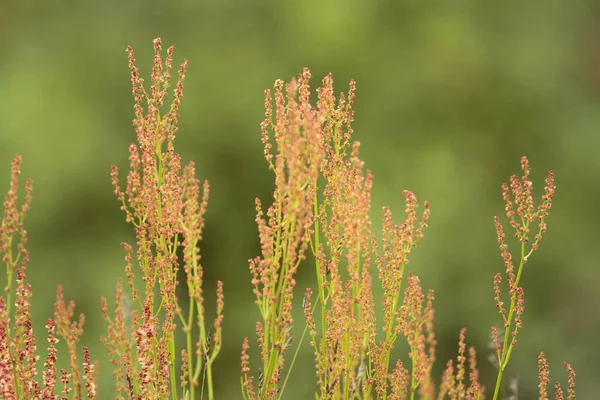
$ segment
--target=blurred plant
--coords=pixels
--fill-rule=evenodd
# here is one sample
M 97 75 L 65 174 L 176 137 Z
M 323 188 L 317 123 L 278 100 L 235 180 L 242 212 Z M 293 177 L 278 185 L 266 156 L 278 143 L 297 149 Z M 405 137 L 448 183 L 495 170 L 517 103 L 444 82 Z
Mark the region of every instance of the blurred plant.
M 459 332 L 457 360 L 449 360 L 438 384 L 434 376 L 435 348 L 433 291 L 424 293 L 417 275 L 407 269 L 409 257 L 428 224 L 429 204 L 419 217 L 417 197 L 410 191 L 404 191 L 406 217 L 400 225 L 395 224 L 390 209 L 384 207 L 381 238 L 371 230 L 370 208 L 373 177 L 359 158 L 359 142 L 351 142 L 355 85 L 352 80 L 348 93 L 335 98 L 331 73 L 323 79 L 315 107 L 311 102 L 308 68 L 295 81 L 275 83 L 273 111 L 271 92 L 265 91 L 266 117 L 261 126 L 265 160 L 275 175 L 274 200 L 264 213 L 260 199 L 256 201 L 256 215 L 262 254 L 248 262 L 261 319 L 256 325 L 261 364 L 256 377 L 252 372 L 248 337 L 243 341 L 241 382 L 244 399 L 281 400 L 301 345 L 307 333 L 314 351 L 318 399 L 485 399 L 486 388 L 480 383 L 476 350 L 466 345 L 466 328 Z M 103 341 L 113 364 L 117 399 L 191 399 L 215 396 L 212 366 L 222 346 L 223 283 L 217 282 L 215 321 L 206 323 L 199 249 L 210 187 L 205 181 L 202 191 L 192 162 L 183 168 L 174 144 L 187 61 L 180 66 L 172 102 L 165 111 L 164 99 L 170 86 L 173 50 L 170 46 L 163 62 L 160 38 L 155 40 L 150 92 L 146 92 L 131 47 L 127 48 L 133 89 L 137 143 L 129 147 L 130 168 L 124 189 L 120 187 L 116 166 L 111 173 L 114 191 L 137 238 L 136 248 L 124 242 L 126 279 L 133 300 L 130 304 L 121 280 L 117 280 L 114 310 L 103 297 L 101 309 L 109 329 Z M 30 314 L 31 287 L 27 282 L 28 250 L 24 222 L 31 202 L 32 182 L 26 181 L 24 199 L 19 207 L 20 155 L 12 160 L 10 188 L 6 196 L 0 234 L 0 254 L 7 271 L 6 297 L 0 297 L 0 397 L 4 399 L 95 399 L 97 367 L 85 346 L 80 354 L 77 348 L 85 320 L 82 314 L 73 321 L 75 305 L 64 301 L 62 286 L 58 288 L 53 317 L 46 321 L 48 352 L 39 383 L 37 364 L 39 357 Z M 522 178 L 514 176 L 502 188 L 506 214 L 522 247 L 516 272 L 499 217 L 494 219 L 507 277 L 497 274 L 494 279 L 495 300 L 504 325 L 491 329 L 498 373 L 492 399 L 498 399 L 503 377 L 522 326 L 524 291 L 520 281 L 525 263 L 539 246 L 555 191 L 553 171 L 547 176 L 540 206 L 534 207 L 529 161 L 521 158 Z M 293 304 L 296 272 L 310 251 L 315 264 L 316 288 L 305 289 L 302 307 L 306 323 L 289 367 L 284 360 L 293 343 Z M 544 353 L 539 354 L 539 399 L 548 400 L 549 366 Z M 377 322 L 371 265 L 375 264 L 381 291 L 382 321 Z M 185 274 L 189 306 L 183 310 L 176 293 L 180 268 Z M 392 352 L 403 335 L 409 348 L 408 363 L 392 359 Z M 69 369 L 57 370 L 59 337 L 66 342 Z M 575 372 L 565 363 L 568 374 L 567 400 L 575 400 Z M 556 400 L 566 396 L 558 382 L 554 385 Z M 512 399 L 518 395 L 516 380 L 509 384 Z M 502 294 L 503 279 L 508 285 L 507 296 Z M 177 342 L 179 329 L 186 340 Z M 511 305 L 504 309 L 504 297 Z
M 71 322 L 74 312 L 75 304 L 71 301 L 67 307 L 63 299 L 63 289 L 59 286 L 54 307 L 54 319 L 48 318 L 46 325 L 48 332 L 48 354 L 44 363 L 42 387 L 37 380 L 37 362 L 40 357 L 37 353 L 37 347 L 30 314 L 30 300 L 33 293 L 31 285 L 27 281 L 27 268 L 29 261 L 29 253 L 26 247 L 28 239 L 24 223 L 32 198 L 32 181 L 28 179 L 25 185 L 25 197 L 20 207 L 18 194 L 21 163 L 21 156 L 17 155 L 12 161 L 10 188 L 4 200 L 2 223 L 0 227 L 0 255 L 6 268 L 7 282 L 4 289 L 6 297 L 0 297 L 0 399 L 59 399 L 55 393 L 59 379 L 63 398 L 70 394 L 72 398 L 81 399 L 84 392 L 89 400 L 96 398 L 96 367 L 92 362 L 87 347 L 83 347 L 83 374 L 81 374 L 77 353 L 77 343 L 83 331 L 84 317 L 80 315 L 78 322 Z M 69 354 L 69 370 L 61 369 L 59 378 L 56 370 L 57 350 L 55 346 L 58 341 L 57 335 L 65 340 Z M 81 385 L 84 380 L 85 391 Z
M 544 352 L 541 352 L 538 358 L 539 378 L 540 381 L 539 386 L 539 400 L 548 400 L 549 398 L 548 390 L 549 378 L 549 365 Z M 568 374 L 568 383 L 569 387 L 567 390 L 567 400 L 575 400 L 575 372 L 569 363 L 563 363 Z M 564 398 L 564 393 L 558 380 L 554 385 L 555 389 L 555 400 L 561 400 Z

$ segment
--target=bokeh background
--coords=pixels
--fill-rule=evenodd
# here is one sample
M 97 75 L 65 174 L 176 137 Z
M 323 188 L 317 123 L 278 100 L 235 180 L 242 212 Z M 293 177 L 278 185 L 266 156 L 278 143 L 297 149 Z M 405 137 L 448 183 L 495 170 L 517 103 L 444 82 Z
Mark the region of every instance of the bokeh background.
M 110 165 L 127 166 L 127 147 L 135 138 L 131 123 L 133 112 L 125 47 L 133 45 L 142 73 L 148 76 L 152 60 L 152 38 L 161 37 L 165 46 L 176 45 L 175 61 L 190 59 L 177 143 L 184 160 L 197 163 L 199 177 L 210 181 L 212 188 L 202 252 L 207 282 L 208 309 L 213 308 L 215 279 L 224 280 L 226 301 L 224 349 L 215 366 L 219 399 L 239 398 L 239 354 L 244 335 L 254 339 L 254 324 L 259 315 L 253 303 L 246 260 L 259 254 L 254 218 L 254 197 L 269 201 L 273 180 L 263 159 L 258 126 L 263 117 L 263 93 L 278 77 L 287 80 L 309 66 L 316 86 L 328 72 L 333 72 L 337 91 L 346 90 L 349 79 L 357 79 L 355 139 L 362 142 L 362 157 L 375 176 L 373 219 L 379 221 L 382 206 L 391 205 L 400 219 L 403 206 L 402 189 L 409 189 L 432 204 L 431 224 L 410 265 L 420 275 L 424 287 L 435 289 L 439 368 L 455 353 L 459 328 L 467 326 L 469 343 L 477 346 L 489 388 L 493 385 L 491 364 L 487 362 L 490 325 L 499 323 L 492 292 L 492 275 L 503 269 L 492 218 L 503 213 L 500 185 L 520 169 L 520 156 L 529 155 L 539 196 L 547 170 L 556 170 L 558 191 L 541 249 L 528 263 L 523 279 L 526 292 L 525 324 L 508 373 L 519 379 L 519 399 L 536 399 L 538 352 L 547 351 L 553 372 L 551 378 L 567 381 L 562 362 L 569 361 L 577 370 L 580 399 L 593 399 L 600 393 L 600 250 L 600 208 L 600 7 L 596 0 L 507 2 L 471 0 L 441 2 L 404 0 L 164 1 L 43 2 L 4 0 L 0 6 L 0 189 L 7 190 L 10 159 L 17 153 L 24 155 L 23 175 L 34 179 L 34 201 L 27 225 L 31 252 L 30 279 L 34 289 L 33 311 L 39 346 L 45 348 L 44 320 L 52 314 L 56 285 L 64 284 L 66 296 L 88 317 L 82 342 L 101 363 L 101 398 L 110 399 L 113 382 L 99 338 L 106 330 L 99 313 L 100 296 L 113 297 L 116 278 L 123 276 L 123 252 L 119 242 L 133 239 L 110 186 Z M 300 356 L 286 399 L 312 399 L 314 376 L 309 346 Z M 301 273 L 298 290 L 313 284 L 310 271 Z

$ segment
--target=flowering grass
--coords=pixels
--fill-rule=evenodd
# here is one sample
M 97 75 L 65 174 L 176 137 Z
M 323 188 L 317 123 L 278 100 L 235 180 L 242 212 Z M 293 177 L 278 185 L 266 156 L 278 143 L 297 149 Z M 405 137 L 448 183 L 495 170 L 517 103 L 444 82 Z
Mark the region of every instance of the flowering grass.
M 491 327 L 497 381 L 480 383 L 477 352 L 467 345 L 466 328 L 459 332 L 457 359 L 447 361 L 443 376 L 433 376 L 436 345 L 433 290 L 424 291 L 416 274 L 408 268 L 410 257 L 427 228 L 431 208 L 427 202 L 421 207 L 414 193 L 405 190 L 405 219 L 396 223 L 390 208 L 384 208 L 381 234 L 375 234 L 370 217 L 373 177 L 359 157 L 360 144 L 352 139 L 353 105 L 356 85 L 352 80 L 348 92 L 335 96 L 331 74 L 325 77 L 317 91 L 316 105 L 311 104 L 310 73 L 306 68 L 299 77 L 286 84 L 278 79 L 272 91 L 265 91 L 265 119 L 260 127 L 265 159 L 274 176 L 275 190 L 268 206 L 256 199 L 256 220 L 262 253 L 249 261 L 249 278 L 260 314 L 255 333 L 240 341 L 241 353 L 240 391 L 244 399 L 285 399 L 287 382 L 294 379 L 294 362 L 300 349 L 309 345 L 314 353 L 317 399 L 498 399 L 506 381 L 505 372 L 523 328 L 525 291 L 520 278 L 527 262 L 539 248 L 555 192 L 554 172 L 548 173 L 540 202 L 534 201 L 528 158 L 521 158 L 522 176 L 513 175 L 502 187 L 506 218 L 521 246 L 511 252 L 505 241 L 505 227 L 500 216 L 494 219 L 504 270 L 493 278 L 493 294 L 499 314 L 499 325 Z M 137 142 L 129 147 L 129 170 L 124 176 L 113 166 L 111 176 L 115 195 L 136 236 L 136 244 L 124 243 L 124 278 L 117 280 L 114 300 L 100 299 L 107 330 L 101 339 L 111 360 L 117 390 L 109 396 L 118 399 L 215 399 L 213 365 L 221 349 L 224 299 L 222 282 L 216 284 L 216 319 L 206 320 L 200 247 L 210 185 L 198 181 L 193 163 L 183 166 L 174 145 L 187 62 L 180 65 L 170 99 L 173 47 L 163 55 L 160 38 L 155 40 L 149 92 L 137 67 L 132 48 L 127 48 L 133 93 Z M 78 346 L 85 320 L 83 316 L 75 317 L 75 304 L 65 302 L 62 288 L 58 287 L 54 314 L 46 322 L 47 352 L 39 351 L 30 316 L 31 285 L 27 283 L 28 254 L 25 221 L 32 197 L 32 180 L 26 182 L 23 200 L 19 198 L 21 156 L 12 160 L 10 187 L 4 202 L 4 212 L 0 232 L 0 251 L 7 275 L 5 294 L 0 300 L 0 397 L 4 399 L 97 399 L 97 366 L 87 348 Z M 549 364 L 543 352 L 539 357 L 539 399 L 550 399 Z M 566 392 L 555 382 L 554 399 L 575 399 L 575 372 L 569 364 L 565 364 L 569 377 Z M 296 271 L 314 265 L 314 287 L 296 288 Z M 68 369 L 57 370 L 57 341 L 62 340 L 67 344 Z M 404 340 L 409 348 L 407 363 L 391 356 L 394 348 Z M 304 321 L 293 321 L 293 298 L 302 297 Z M 292 336 L 292 325 L 304 326 L 301 337 Z M 250 347 L 258 346 L 259 359 L 250 359 Z M 187 295 L 181 300 L 176 289 L 182 285 Z M 186 282 L 178 282 L 178 271 L 183 270 Z

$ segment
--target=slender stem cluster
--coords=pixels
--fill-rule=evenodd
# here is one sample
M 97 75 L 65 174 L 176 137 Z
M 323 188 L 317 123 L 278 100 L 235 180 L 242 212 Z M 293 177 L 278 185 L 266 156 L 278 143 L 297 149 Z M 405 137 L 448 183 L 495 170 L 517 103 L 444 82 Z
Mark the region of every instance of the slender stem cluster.
M 312 203 L 316 193 L 316 184 L 322 159 L 321 121 L 318 114 L 310 107 L 308 83 L 309 75 L 307 70 L 299 79 L 284 86 L 280 80 L 275 83 L 275 110 L 272 109 L 270 91 L 266 91 L 266 117 L 261 126 L 266 159 L 275 176 L 274 198 L 265 215 L 262 210 L 261 201 L 256 199 L 256 216 L 261 246 L 261 256 L 249 261 L 253 287 L 262 320 L 255 325 L 261 354 L 261 365 L 257 383 L 249 373 L 247 357 L 248 341 L 244 343 L 242 383 L 245 398 L 276 399 L 280 392 L 280 382 L 284 365 L 284 355 L 292 342 L 292 305 L 297 267 L 304 259 L 310 236 L 310 231 L 314 218 Z M 278 153 L 275 157 L 269 152 L 274 142 Z
M 221 347 L 221 327 L 223 304 L 223 289 L 220 281 L 217 286 L 217 315 L 212 327 L 207 326 L 203 304 L 202 277 L 198 244 L 201 238 L 209 191 L 208 182 L 204 183 L 202 196 L 193 162 L 182 168 L 180 156 L 175 152 L 174 144 L 187 61 L 180 66 L 170 106 L 163 113 L 165 97 L 170 87 L 173 47 L 168 48 L 163 62 L 161 40 L 155 39 L 150 92 L 146 91 L 131 48 L 127 49 L 133 89 L 135 117 L 133 122 L 137 135 L 137 143 L 130 146 L 130 168 L 125 189 L 120 188 L 117 168 L 113 167 L 111 174 L 115 193 L 128 222 L 133 226 L 137 240 L 135 252 L 131 245 L 124 243 L 127 281 L 132 293 L 132 305 L 127 301 L 120 280 L 117 287 L 114 318 L 109 315 L 105 299 L 101 308 L 108 324 L 108 336 L 103 339 L 115 369 L 114 375 L 117 380 L 118 398 L 161 399 L 177 399 L 180 392 L 190 399 L 194 399 L 200 385 L 205 383 L 209 399 L 214 397 L 212 365 Z M 176 293 L 180 268 L 184 271 L 190 304 L 186 311 L 180 307 Z M 186 336 L 185 344 L 180 347 L 176 345 L 177 320 Z M 180 354 L 183 374 L 178 382 L 175 362 Z M 135 266 L 141 271 L 142 289 L 135 277 Z M 125 320 L 131 320 L 131 331 Z M 183 252 L 183 261 L 177 255 Z
M 513 350 L 517 343 L 517 338 L 522 325 L 522 317 L 524 310 L 524 291 L 520 283 L 524 266 L 533 252 L 539 248 L 539 243 L 543 234 L 547 229 L 546 220 L 555 193 L 554 172 L 550 171 L 546 180 L 541 203 L 535 208 L 533 197 L 533 184 L 529 177 L 530 171 L 529 161 L 526 157 L 522 157 L 521 166 L 523 173 L 521 179 L 514 174 L 510 179 L 510 184 L 504 183 L 502 187 L 502 195 L 506 205 L 505 210 L 510 223 L 520 244 L 519 264 L 516 272 L 511 254 L 505 241 L 505 233 L 499 217 L 494 218 L 498 241 L 505 266 L 505 278 L 508 288 L 509 308 L 505 309 L 501 286 L 503 279 L 502 274 L 497 274 L 494 278 L 494 284 L 495 300 L 499 313 L 503 320 L 502 333 L 496 327 L 492 327 L 492 339 L 495 344 L 498 372 L 493 399 L 498 399 L 503 375 L 511 356 Z M 532 239 L 532 231 L 537 224 L 537 231 Z
M 538 358 L 539 382 L 539 400 L 550 400 L 548 387 L 550 383 L 549 374 L 550 376 L 549 364 L 544 352 L 541 352 Z M 567 400 L 575 400 L 575 372 L 571 365 L 565 362 L 564 365 L 568 375 L 568 379 Z M 565 399 L 563 390 L 559 382 L 557 380 L 554 385 L 555 391 L 555 400 L 561 400 Z
M 82 375 L 77 346 L 85 320 L 81 313 L 77 322 L 73 321 L 75 304 L 71 301 L 67 307 L 63 297 L 63 289 L 59 286 L 54 307 L 54 318 L 48 318 L 46 323 L 48 347 L 43 369 L 41 385 L 37 378 L 37 363 L 40 358 L 33 329 L 30 310 L 33 291 L 31 286 L 27 281 L 27 269 L 29 261 L 29 253 L 26 247 L 28 239 L 24 223 L 32 198 L 32 180 L 27 180 L 25 186 L 25 196 L 20 208 L 18 195 L 21 164 L 21 156 L 17 155 L 12 162 L 11 181 L 9 190 L 4 201 L 2 222 L 0 226 L 0 255 L 7 272 L 6 298 L 0 296 L 0 399 L 48 399 L 55 400 L 59 398 L 86 399 L 96 399 L 96 365 L 92 362 L 88 349 L 83 346 L 84 358 Z M 59 382 L 56 364 L 58 357 L 57 345 L 60 336 L 67 344 L 69 369 L 61 369 Z
M 316 106 L 311 106 L 309 87 L 310 72 L 306 69 L 298 78 L 285 86 L 278 80 L 275 85 L 275 113 L 270 91 L 266 92 L 266 119 L 262 125 L 265 157 L 275 175 L 275 201 L 264 218 L 261 209 L 257 206 L 257 216 L 263 256 L 250 262 L 254 288 L 263 321 L 257 324 L 258 341 L 261 349 L 263 367 L 259 370 L 258 381 L 250 374 L 249 341 L 245 340 L 242 352 L 242 386 L 246 398 L 268 399 L 281 397 L 279 382 L 291 324 L 291 302 L 294 277 L 300 258 L 294 257 L 292 267 L 286 259 L 290 242 L 304 250 L 309 237 L 316 270 L 316 302 L 312 300 L 313 289 L 306 289 L 303 305 L 310 341 L 314 348 L 319 398 L 368 398 L 376 394 L 381 398 L 400 398 L 409 388 L 414 394 L 418 388 L 424 393 L 434 387 L 430 377 L 435 345 L 433 330 L 433 293 L 429 294 L 424 309 L 418 278 L 413 278 L 402 299 L 401 285 L 408 256 L 427 225 L 429 205 L 419 220 L 416 213 L 417 199 L 411 192 L 405 191 L 407 218 L 401 226 L 394 225 L 389 209 L 385 210 L 382 253 L 371 229 L 370 212 L 372 174 L 363 172 L 363 163 L 359 156 L 359 142 L 351 142 L 355 83 L 351 82 L 349 92 L 335 98 L 331 73 L 323 79 Z M 383 286 L 384 339 L 378 340 L 371 272 L 372 262 L 377 262 L 380 280 Z M 399 361 L 389 373 L 390 356 L 396 339 L 403 334 L 411 346 L 413 371 L 410 375 Z M 302 220 L 302 227 L 295 230 L 287 229 L 289 222 Z M 278 154 L 271 155 L 274 140 Z M 266 130 L 273 131 L 273 140 Z
M 29 253 L 26 246 L 28 239 L 24 222 L 30 207 L 32 188 L 32 180 L 26 180 L 25 198 L 19 207 L 19 184 L 21 169 L 21 156 L 17 155 L 12 161 L 10 187 L 4 199 L 2 222 L 0 226 L 0 254 L 7 276 L 7 283 L 4 289 L 6 297 L 0 297 L 0 397 L 9 398 L 33 398 L 39 395 L 40 389 L 39 385 L 35 378 L 37 374 L 36 364 L 38 359 L 36 342 L 32 327 L 30 311 L 32 292 L 31 286 L 27 281 L 27 268 L 29 261 Z
M 401 225 L 395 225 L 389 208 L 385 208 L 381 241 L 377 240 L 371 229 L 370 200 L 373 178 L 359 158 L 359 143 L 351 140 L 355 84 L 352 80 L 348 93 L 335 97 L 331 73 L 323 79 L 315 107 L 310 102 L 309 81 L 310 73 L 307 69 L 287 86 L 278 80 L 275 85 L 275 113 L 272 108 L 271 91 L 266 91 L 266 118 L 262 125 L 264 155 L 275 175 L 274 201 L 265 216 L 257 199 L 257 220 L 263 256 L 250 261 L 252 281 L 262 319 L 256 326 L 262 364 L 257 376 L 251 374 L 248 338 L 244 341 L 242 352 L 242 389 L 246 399 L 281 399 L 281 375 L 284 365 L 284 355 L 291 342 L 291 311 L 295 275 L 310 237 L 310 249 L 315 263 L 316 287 L 304 290 L 303 309 L 307 325 L 302 337 L 307 331 L 314 349 L 318 390 L 316 397 L 322 399 L 378 398 L 383 399 L 425 399 L 442 398 L 476 400 L 485 398 L 485 387 L 480 383 L 475 349 L 470 347 L 467 355 L 466 330 L 460 332 L 457 362 L 449 361 L 440 384 L 436 385 L 432 373 L 435 355 L 433 291 L 424 294 L 417 276 L 409 272 L 407 283 L 403 285 L 410 254 L 426 228 L 429 216 L 429 205 L 425 202 L 425 212 L 418 218 L 416 197 L 411 191 L 404 191 L 406 219 Z M 493 399 L 498 396 L 502 375 L 517 340 L 524 308 L 524 293 L 519 283 L 524 263 L 539 246 L 555 189 L 553 172 L 548 176 L 541 205 L 534 208 L 528 161 L 522 158 L 523 178 L 512 177 L 510 185 L 502 186 L 507 215 L 521 245 L 521 262 L 517 271 L 513 266 L 499 218 L 495 219 L 499 242 L 505 262 L 510 304 L 508 311 L 503 307 L 501 287 L 502 277 L 499 273 L 494 280 L 495 299 L 504 321 L 503 340 L 497 328 L 492 329 L 498 359 L 499 371 Z M 383 322 L 381 332 L 377 328 L 371 266 L 376 264 L 382 291 Z M 401 360 L 392 361 L 392 352 L 400 335 L 408 342 L 410 365 L 405 366 Z M 532 238 L 530 232 L 536 223 L 539 228 Z M 275 145 L 277 155 L 270 153 Z
M 262 252 L 248 263 L 260 319 L 255 326 L 260 360 L 250 360 L 251 339 L 244 338 L 241 353 L 241 386 L 244 399 L 277 400 L 284 398 L 284 391 L 305 335 L 315 352 L 316 399 L 449 400 L 484 400 L 487 390 L 480 382 L 476 350 L 466 345 L 466 328 L 459 333 L 457 358 L 448 361 L 440 380 L 433 376 L 437 342 L 434 330 L 434 292 L 423 290 L 418 276 L 408 269 L 410 257 L 428 224 L 430 211 L 428 202 L 419 216 L 417 198 L 411 191 L 403 191 L 405 218 L 400 224 L 395 223 L 390 208 L 384 208 L 381 235 L 374 234 L 370 217 L 373 177 L 359 157 L 360 144 L 352 140 L 354 114 L 355 82 L 351 80 L 348 92 L 334 95 L 332 74 L 326 75 L 317 91 L 316 105 L 311 104 L 310 71 L 306 69 L 288 84 L 276 80 L 273 92 L 265 91 L 265 118 L 261 126 L 264 155 L 275 181 L 273 199 L 265 210 L 260 199 L 256 199 L 256 221 Z M 136 244 L 122 243 L 125 255 L 125 279 L 117 281 L 115 299 L 111 306 L 103 297 L 101 311 L 107 323 L 107 335 L 102 338 L 111 360 L 116 389 L 106 396 L 122 400 L 215 398 L 213 365 L 222 347 L 223 283 L 217 282 L 215 319 L 208 322 L 204 305 L 203 279 L 199 243 L 202 238 L 209 191 L 208 183 L 198 181 L 193 163 L 183 166 L 174 146 L 187 62 L 180 66 L 170 103 L 164 104 L 171 85 L 173 47 L 163 56 L 160 38 L 155 40 L 149 92 L 145 87 L 131 47 L 127 48 L 133 91 L 137 142 L 129 147 L 129 168 L 124 186 L 119 181 L 119 170 L 113 166 L 111 174 L 114 192 L 135 234 Z M 58 287 L 53 316 L 45 321 L 48 346 L 42 372 L 38 377 L 38 350 L 30 316 L 32 289 L 26 278 L 29 259 L 24 222 L 31 202 L 32 182 L 26 181 L 23 200 L 18 199 L 21 157 L 12 160 L 10 187 L 4 200 L 0 231 L 0 258 L 8 275 L 4 296 L 0 296 L 0 399 L 96 399 L 98 367 L 86 347 L 79 351 L 85 316 L 75 317 L 75 304 L 65 302 L 62 285 Z M 525 264 L 538 249 L 555 192 L 553 171 L 547 176 L 541 203 L 535 207 L 529 163 L 526 157 L 521 158 L 522 177 L 513 176 L 502 188 L 506 214 L 520 247 L 518 267 L 514 265 L 500 218 L 495 216 L 495 226 L 506 273 L 494 276 L 494 295 L 503 326 L 491 328 L 498 373 L 492 399 L 498 400 L 503 377 L 523 325 L 524 295 L 521 279 Z M 295 341 L 293 312 L 297 270 L 310 255 L 315 267 L 315 286 L 305 288 L 302 308 L 306 325 L 300 339 Z M 547 355 L 539 354 L 539 400 L 549 400 L 551 387 Z M 558 382 L 554 383 L 555 400 L 575 400 L 575 371 L 565 362 L 568 379 L 566 393 Z M 57 344 L 62 340 L 68 350 L 68 368 L 59 369 Z M 394 352 L 400 337 L 405 339 L 409 357 L 400 360 Z M 290 364 L 285 361 L 293 344 L 297 347 Z M 182 276 L 186 307 L 180 303 Z M 513 396 L 519 394 L 516 385 L 509 384 Z M 378 322 L 376 308 L 381 307 L 381 318 Z

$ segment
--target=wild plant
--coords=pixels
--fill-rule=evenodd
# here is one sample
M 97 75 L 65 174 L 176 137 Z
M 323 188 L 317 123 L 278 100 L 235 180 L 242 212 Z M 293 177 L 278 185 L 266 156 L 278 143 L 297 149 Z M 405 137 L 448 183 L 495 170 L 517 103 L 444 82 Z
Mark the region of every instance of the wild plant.
M 255 204 L 261 255 L 249 260 L 249 275 L 260 317 L 255 326 L 259 360 L 250 360 L 251 337 L 243 339 L 241 358 L 241 389 L 244 399 L 285 399 L 288 382 L 294 379 L 294 364 L 300 349 L 311 346 L 315 361 L 315 398 L 320 399 L 499 399 L 507 368 L 523 326 L 525 295 L 521 277 L 528 260 L 539 248 L 556 190 L 554 172 L 548 174 L 538 206 L 534 199 L 528 158 L 521 158 L 522 176 L 514 175 L 501 187 L 507 219 L 520 246 L 515 264 L 500 217 L 493 218 L 505 271 L 494 276 L 493 292 L 501 323 L 491 328 L 497 379 L 491 391 L 480 381 L 477 352 L 466 344 L 466 328 L 459 332 L 457 358 L 448 361 L 441 377 L 433 375 L 437 347 L 433 290 L 424 291 L 409 261 L 429 222 L 430 206 L 426 201 L 421 207 L 414 193 L 404 190 L 404 219 L 397 224 L 389 207 L 384 208 L 381 233 L 374 231 L 371 219 L 371 191 L 375 179 L 359 156 L 360 143 L 353 139 L 355 82 L 351 80 L 348 92 L 335 96 L 330 73 L 316 91 L 316 104 L 311 103 L 310 72 L 307 68 L 295 80 L 275 82 L 274 91 L 265 91 L 265 118 L 260 127 L 265 159 L 274 176 L 275 190 L 267 208 L 259 198 Z M 221 349 L 224 300 L 222 282 L 216 284 L 216 318 L 208 322 L 204 306 L 203 273 L 199 249 L 208 203 L 209 185 L 198 180 L 193 162 L 184 166 L 174 147 L 187 61 L 179 67 L 171 101 L 164 105 L 172 80 L 173 46 L 163 56 L 161 40 L 156 38 L 149 92 L 145 86 L 131 47 L 127 48 L 133 93 L 137 143 L 129 146 L 129 170 L 122 185 L 116 166 L 110 171 L 114 192 L 135 235 L 136 244 L 122 243 L 125 254 L 125 277 L 117 281 L 114 302 L 101 298 L 101 310 L 108 328 L 102 339 L 112 364 L 115 386 L 107 397 L 119 399 L 214 399 L 217 395 L 214 364 Z M 27 280 L 29 258 L 25 221 L 32 199 L 32 180 L 25 182 L 24 198 L 20 200 L 21 155 L 12 159 L 10 187 L 4 201 L 0 237 L 0 254 L 7 273 L 5 295 L 0 298 L 0 399 L 93 399 L 98 397 L 98 368 L 87 347 L 79 348 L 85 317 L 75 317 L 75 303 L 65 303 L 62 286 L 57 291 L 53 316 L 46 321 L 47 352 L 40 377 L 38 373 L 39 355 L 30 312 L 33 289 Z M 549 365 L 544 353 L 539 354 L 539 400 L 550 399 Z M 556 381 L 554 399 L 575 399 L 575 371 L 567 363 L 568 387 L 565 393 Z M 297 288 L 297 270 L 314 266 L 314 286 Z M 66 343 L 68 368 L 57 368 L 59 339 Z M 294 321 L 293 310 L 301 297 L 304 322 Z M 393 352 L 404 341 L 409 351 L 404 361 Z M 185 278 L 183 300 L 178 295 L 180 270 Z

